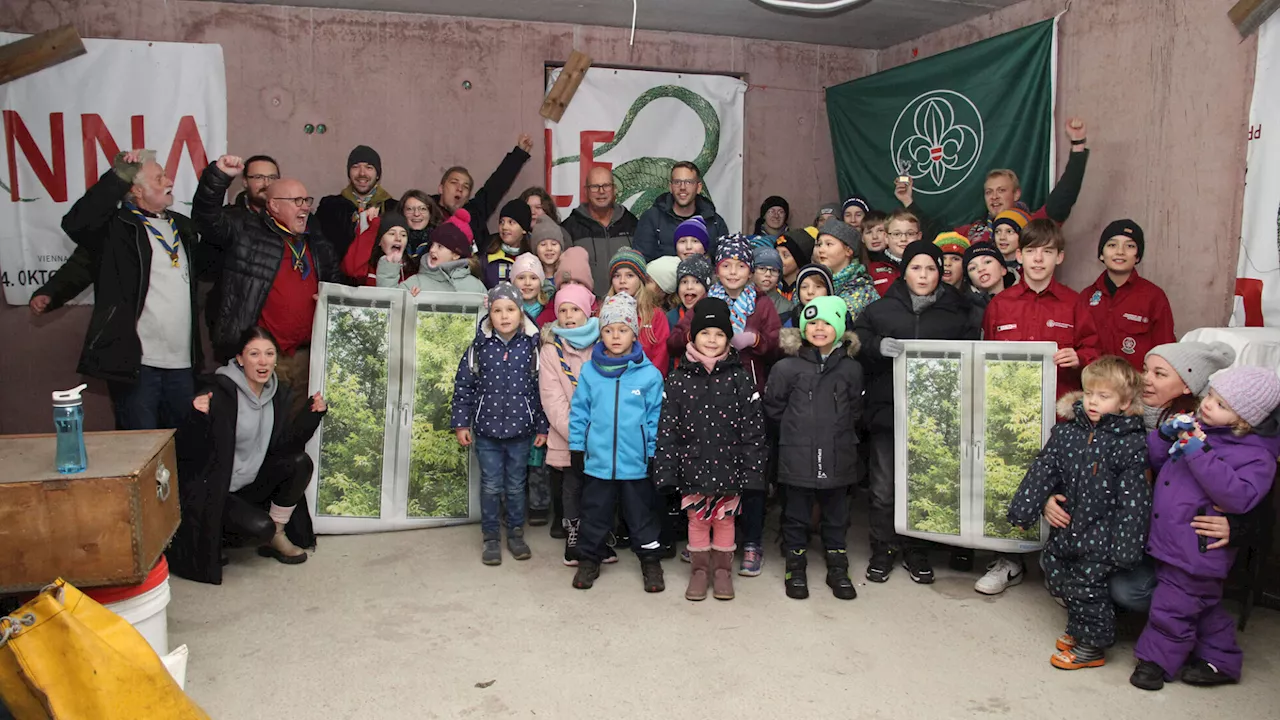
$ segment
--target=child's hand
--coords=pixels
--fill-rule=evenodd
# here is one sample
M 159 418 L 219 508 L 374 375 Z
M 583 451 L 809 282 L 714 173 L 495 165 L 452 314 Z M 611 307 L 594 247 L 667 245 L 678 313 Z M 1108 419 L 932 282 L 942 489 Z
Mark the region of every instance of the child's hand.
M 458 442 L 463 447 L 469 447 L 472 443 L 472 436 L 469 428 L 459 428 L 454 431 Z
M 415 286 L 410 289 L 409 292 L 412 297 L 417 297 L 421 291 L 420 287 Z
M 1059 504 L 1067 502 L 1067 497 L 1063 495 L 1059 494 L 1050 497 L 1044 506 L 1043 515 L 1049 522 L 1052 527 L 1063 529 L 1069 527 L 1071 520 L 1070 516 Z
M 327 405 L 321 393 L 317 391 L 311 398 L 311 412 L 322 413 L 327 411 Z
M 403 259 L 404 252 L 404 248 L 400 248 L 398 249 L 394 249 L 385 255 L 388 261 L 395 264 L 401 264 Z
M 380 213 L 380 208 L 375 205 L 367 208 L 361 212 L 361 213 L 366 221 L 370 222 L 378 217 Z
M 547 443 L 547 434 L 539 434 L 535 436 L 534 445 L 535 448 L 539 448 L 544 447 Z

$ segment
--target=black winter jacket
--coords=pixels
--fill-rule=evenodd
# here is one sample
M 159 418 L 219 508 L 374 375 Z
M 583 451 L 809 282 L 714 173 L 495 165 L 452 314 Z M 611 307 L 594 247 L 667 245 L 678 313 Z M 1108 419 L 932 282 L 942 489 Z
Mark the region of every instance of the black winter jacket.
M 918 314 L 913 310 L 911 294 L 903 279 L 899 279 L 892 284 L 882 298 L 870 304 L 855 320 L 854 329 L 861 344 L 859 359 L 867 373 L 867 427 L 872 432 L 891 432 L 893 428 L 893 359 L 881 356 L 880 347 L 883 338 L 900 339 L 974 340 L 979 339 L 981 328 L 972 325 L 970 307 L 957 290 L 947 284 L 940 284 L 941 293 L 936 301 Z
M 152 243 L 149 232 L 134 214 L 120 205 L 132 185 L 108 169 L 62 219 L 62 230 L 84 251 L 73 266 L 80 275 L 67 278 L 69 286 L 79 286 L 89 272 L 95 279 L 95 302 L 78 368 L 80 374 L 117 382 L 136 383 L 140 375 L 142 350 L 136 327 L 148 293 L 152 258 Z M 210 259 L 194 224 L 185 216 L 171 212 L 190 275 L 191 347 L 191 367 L 196 370 L 203 364 L 197 316 L 197 280 L 209 267 Z
M 45 295 L 51 299 L 46 311 L 56 310 L 72 300 L 85 290 L 93 286 L 98 271 L 97 258 L 91 251 L 84 247 L 77 246 L 73 252 L 45 283 L 33 293 L 33 296 Z
M 679 224 L 688 219 L 677 216 L 674 210 L 674 196 L 669 191 L 657 197 L 651 207 L 643 213 L 637 224 L 633 246 L 649 263 L 660 257 L 676 255 L 674 233 Z M 695 197 L 695 214 L 704 219 L 711 242 L 707 255 L 713 258 L 719 238 L 728 235 L 726 223 L 716 211 L 714 204 L 705 196 L 699 195 Z
M 321 231 L 332 246 L 337 258 L 343 258 L 357 234 L 357 225 L 353 218 L 357 210 L 356 205 L 341 194 L 322 197 L 314 213 Z M 382 203 L 379 210 L 381 215 L 398 210 L 399 204 L 395 198 L 389 198 Z
M 285 235 L 267 215 L 254 213 L 237 207 L 223 207 L 223 199 L 232 179 L 211 163 L 202 175 L 193 200 L 192 214 L 206 244 L 216 255 L 220 274 L 211 296 L 217 304 L 206 312 L 215 358 L 221 365 L 236 353 L 240 333 L 258 322 L 269 292 L 279 270 L 285 250 Z M 308 228 L 308 242 L 320 282 L 347 282 L 339 272 L 337 258 L 332 247 L 320 231 Z
M 1070 526 L 1064 529 L 1052 528 L 1045 550 L 1060 558 L 1105 563 L 1127 568 L 1135 566 L 1143 558 L 1152 500 L 1151 490 L 1145 476 L 1147 465 L 1146 431 L 1140 416 L 1105 415 L 1096 426 L 1086 416 L 1081 401 L 1074 404 L 1074 420 L 1054 425 L 1049 441 L 1033 461 L 1010 504 L 1007 515 L 1010 523 L 1028 529 L 1039 521 L 1045 503 L 1051 495 L 1063 494 L 1067 499 L 1062 508 L 1071 516 Z
M 855 358 L 859 350 L 859 340 L 853 333 L 845 333 L 843 346 L 834 349 L 824 363 L 816 348 L 808 344 L 799 345 L 799 334 L 788 332 L 782 337 L 782 351 L 789 355 L 774 366 L 765 388 L 764 407 L 766 416 L 778 429 L 778 483 L 820 490 L 852 485 L 857 481 L 858 430 L 863 414 L 863 368 Z
M 238 409 L 238 391 L 233 381 L 215 374 L 212 378 L 211 396 L 208 415 L 193 410 L 178 436 L 179 473 L 183 480 L 179 485 L 181 522 L 165 555 L 174 574 L 190 580 L 220 585 L 222 577 L 220 554 L 222 546 L 224 508 L 229 491 L 234 463 Z M 303 452 L 305 444 L 318 429 L 324 413 L 306 411 L 289 423 L 290 390 L 281 384 L 272 400 L 274 419 L 267 455 Z M 315 537 L 307 505 L 303 502 L 298 504 L 286 528 L 286 535 L 298 546 L 306 548 L 315 546 Z
M 514 147 L 505 157 L 481 187 L 463 207 L 467 210 L 471 218 L 470 224 L 477 247 L 489 236 L 488 220 L 499 207 L 502 199 L 515 181 L 520 171 L 531 155 L 518 147 Z M 437 194 L 430 197 L 439 204 L 441 197 Z
M 709 373 L 702 363 L 686 359 L 666 378 L 655 456 L 655 483 L 661 489 L 672 489 L 684 494 L 700 494 L 708 496 L 737 496 L 744 490 L 766 490 L 763 471 L 767 456 L 760 398 L 754 382 L 743 367 L 736 350 L 732 350 Z
M 571 239 L 569 245 L 586 248 L 596 292 L 606 293 L 610 286 L 609 265 L 614 253 L 623 248 L 632 246 L 638 220 L 627 208 L 620 204 L 615 204 L 609 226 L 604 226 L 591 216 L 588 204 L 584 203 L 575 208 L 563 224 Z

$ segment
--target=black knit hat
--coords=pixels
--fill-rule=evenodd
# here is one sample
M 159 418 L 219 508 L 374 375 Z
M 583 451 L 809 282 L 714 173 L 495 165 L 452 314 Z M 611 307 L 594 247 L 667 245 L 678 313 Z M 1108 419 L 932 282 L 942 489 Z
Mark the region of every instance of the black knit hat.
M 806 278 L 812 276 L 818 277 L 826 286 L 826 291 L 828 295 L 834 295 L 833 279 L 830 270 L 824 265 L 813 263 L 804 266 L 798 271 L 795 286 L 795 292 L 798 293 L 801 285 Z M 797 293 L 796 297 L 797 303 L 799 298 Z
M 767 215 L 768 210 L 774 207 L 781 207 L 789 220 L 790 210 L 789 205 L 785 198 L 774 195 L 765 199 L 760 208 L 760 217 L 763 218 Z
M 357 145 L 349 154 L 347 161 L 347 167 L 348 171 L 354 165 L 358 163 L 366 163 L 373 166 L 380 180 L 382 173 L 382 165 L 380 156 L 375 150 L 368 146 L 364 145 Z
M 905 274 L 911 260 L 918 255 L 924 254 L 929 255 L 936 265 L 940 273 L 943 268 L 943 255 L 942 250 L 931 241 L 921 239 L 912 242 L 907 246 L 903 254 L 900 266 L 900 271 Z
M 693 316 L 690 326 L 690 336 L 691 340 L 695 339 L 701 330 L 709 328 L 717 328 L 722 330 L 726 336 L 731 338 L 733 334 L 729 308 L 725 301 L 719 298 L 711 297 L 704 297 L 695 304 L 692 310 Z
M 378 221 L 379 222 L 378 239 L 379 239 L 393 228 L 398 227 L 403 228 L 407 236 L 409 229 L 405 217 L 397 211 L 390 211 L 380 217 Z
M 776 248 L 786 248 L 790 253 L 798 266 L 804 266 L 811 263 L 815 239 L 803 229 L 797 228 L 784 232 L 775 243 Z
M 526 233 L 532 232 L 532 216 L 530 208 L 526 202 L 518 199 L 513 199 L 505 204 L 501 209 L 499 213 L 499 217 L 506 217 L 510 218 L 519 224 Z
M 1120 219 L 1112 222 L 1106 226 L 1101 235 L 1098 245 L 1098 256 L 1101 256 L 1107 241 L 1113 237 L 1120 236 L 1129 237 L 1135 241 L 1137 248 L 1137 261 L 1141 261 L 1143 257 L 1145 248 L 1145 240 L 1143 230 L 1137 223 L 1130 219 Z
M 964 253 L 964 265 L 966 272 L 972 260 L 978 257 L 985 256 L 991 257 L 1003 265 L 1005 262 L 1003 255 L 995 245 L 989 241 L 984 241 L 972 244 Z

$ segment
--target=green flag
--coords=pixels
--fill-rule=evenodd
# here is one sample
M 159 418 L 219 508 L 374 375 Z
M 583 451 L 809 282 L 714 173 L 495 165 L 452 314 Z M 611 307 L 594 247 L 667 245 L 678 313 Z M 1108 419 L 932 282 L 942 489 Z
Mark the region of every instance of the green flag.
M 901 205 L 893 194 L 895 179 L 900 174 L 913 177 L 915 200 L 933 228 L 947 229 L 985 218 L 983 184 L 991 169 L 1006 168 L 1016 171 L 1022 187 L 1022 200 L 1032 212 L 1042 207 L 1048 195 L 1051 168 L 1050 147 L 1053 129 L 1053 62 L 1054 20 L 1047 21 L 827 89 L 826 98 L 840 191 L 846 195 L 861 194 L 876 208 L 889 211 Z

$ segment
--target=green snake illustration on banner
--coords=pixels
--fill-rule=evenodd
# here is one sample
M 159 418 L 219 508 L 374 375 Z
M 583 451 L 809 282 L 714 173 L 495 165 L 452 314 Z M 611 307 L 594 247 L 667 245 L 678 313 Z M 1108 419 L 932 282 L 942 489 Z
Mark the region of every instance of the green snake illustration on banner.
M 560 122 L 546 122 L 547 159 L 545 167 L 548 187 L 563 215 L 584 201 L 582 186 L 591 167 L 601 164 L 613 170 L 617 201 L 639 217 L 659 198 L 669 191 L 670 168 L 678 161 L 693 161 L 700 169 L 704 185 L 702 194 L 725 219 L 741 216 L 743 113 L 746 83 L 737 77 L 594 67 L 588 71 Z M 548 88 L 558 77 L 554 71 L 548 76 Z

